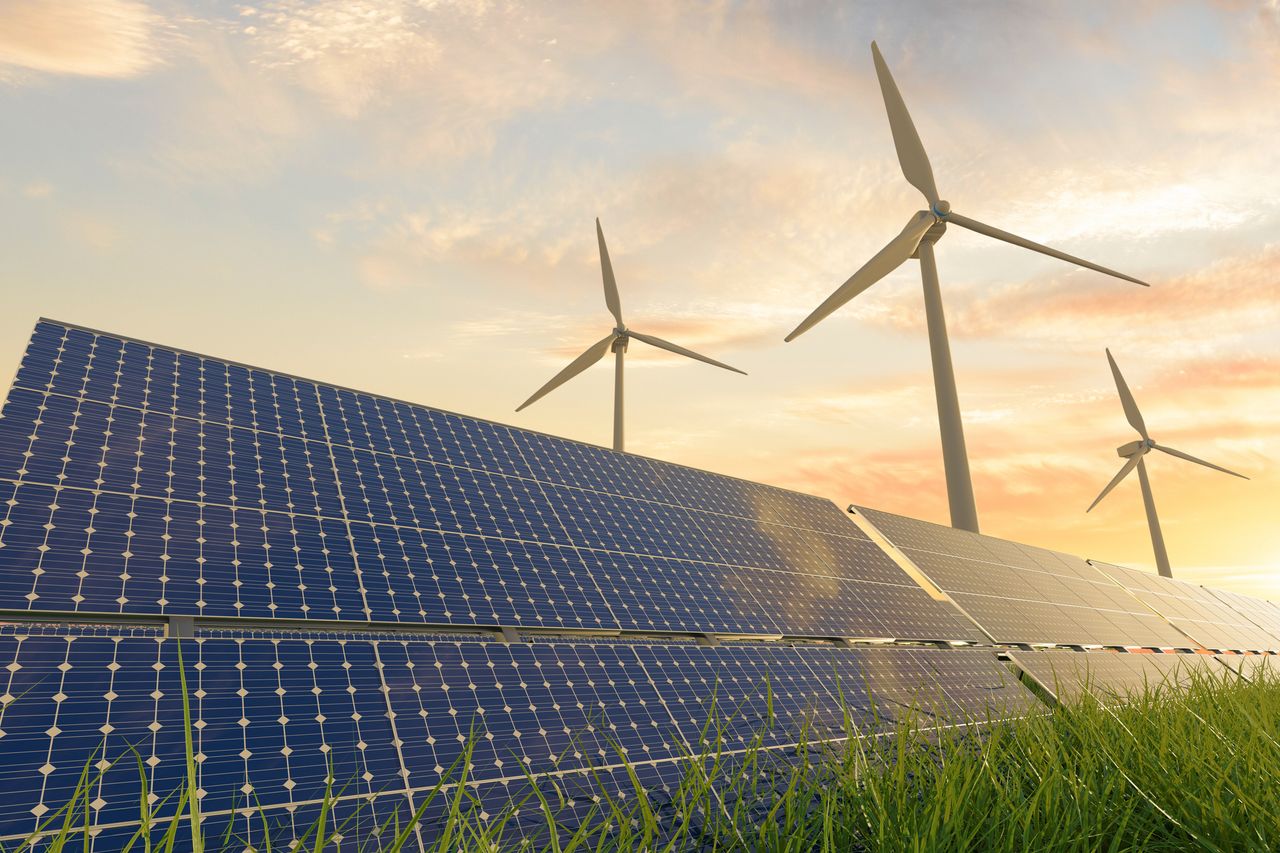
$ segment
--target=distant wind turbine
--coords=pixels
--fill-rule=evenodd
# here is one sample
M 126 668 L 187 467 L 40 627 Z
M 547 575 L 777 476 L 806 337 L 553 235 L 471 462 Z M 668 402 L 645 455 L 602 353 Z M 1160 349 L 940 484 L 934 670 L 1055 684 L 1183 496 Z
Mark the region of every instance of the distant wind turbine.
M 743 371 L 662 339 L 628 329 L 623 321 L 619 293 L 599 219 L 596 224 L 606 304 L 617 324 L 609 335 L 594 344 L 557 374 L 517 408 L 517 412 L 522 410 L 598 362 L 611 349 L 615 354 L 615 370 L 613 450 L 624 451 L 624 357 L 629 340 L 634 339 L 664 350 L 744 375 Z
M 1093 270 L 1145 286 L 1145 282 L 1017 236 L 953 212 L 949 203 L 939 198 L 929 160 L 902 97 L 875 42 L 871 42 L 872 53 L 900 165 L 906 179 L 926 197 L 931 207 L 914 215 L 900 234 L 864 265 L 785 338 L 789 343 L 911 258 L 920 259 L 926 314 L 952 527 L 978 532 L 978 522 L 933 249 L 933 244 L 944 235 L 948 223 Z
M 1091 504 L 1086 512 L 1090 511 L 1112 491 L 1128 474 L 1137 469 L 1145 509 L 1159 574 L 1165 577 L 1172 577 L 1171 570 L 1143 458 L 1152 449 L 1240 478 L 1249 479 L 1243 475 L 1158 443 L 1151 439 L 1139 408 L 1108 348 L 1107 356 L 1126 418 L 1131 426 L 1140 434 L 1141 438 L 1117 448 L 1118 455 L 1127 460 L 1118 473 Z

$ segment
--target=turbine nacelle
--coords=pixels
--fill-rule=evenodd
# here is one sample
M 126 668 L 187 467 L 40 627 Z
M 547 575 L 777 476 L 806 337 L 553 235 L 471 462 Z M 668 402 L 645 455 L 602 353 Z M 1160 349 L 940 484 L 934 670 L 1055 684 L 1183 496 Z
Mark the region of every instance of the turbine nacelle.
M 947 224 L 953 224 L 977 233 L 1117 278 L 1148 287 L 1143 281 L 1007 232 L 954 212 L 950 202 L 939 197 L 929 160 L 903 99 L 877 46 L 872 42 L 873 58 L 899 162 L 904 176 L 927 200 L 930 208 L 918 212 L 896 237 L 852 276 L 790 333 L 785 340 L 791 341 L 886 276 L 907 260 L 919 257 L 918 250 L 921 243 L 934 243 L 941 237 Z
M 1135 454 L 1148 452 L 1155 445 L 1154 441 L 1148 439 L 1144 440 L 1140 439 L 1125 444 L 1116 449 L 1117 455 L 1122 458 L 1128 458 L 1134 456 Z

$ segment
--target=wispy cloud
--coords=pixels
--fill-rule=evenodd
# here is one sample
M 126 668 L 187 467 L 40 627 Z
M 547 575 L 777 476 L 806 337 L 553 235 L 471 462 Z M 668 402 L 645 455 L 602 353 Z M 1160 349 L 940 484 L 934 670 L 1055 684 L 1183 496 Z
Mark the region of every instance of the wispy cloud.
M 46 74 L 117 78 L 133 77 L 144 73 L 164 61 L 155 38 L 161 20 L 145 3 L 128 0 L 9 0 L 0 15 L 0 66 Z

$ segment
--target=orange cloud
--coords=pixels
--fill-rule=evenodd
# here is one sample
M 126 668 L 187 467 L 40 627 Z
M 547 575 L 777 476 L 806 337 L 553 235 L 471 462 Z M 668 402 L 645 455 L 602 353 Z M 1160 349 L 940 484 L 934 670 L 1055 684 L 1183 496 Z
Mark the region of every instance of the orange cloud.
M 128 0 L 13 0 L 5 5 L 4 24 L 0 29 L 0 64 L 35 72 L 95 77 L 126 78 L 142 74 L 162 61 L 154 37 L 160 21 L 145 3 Z

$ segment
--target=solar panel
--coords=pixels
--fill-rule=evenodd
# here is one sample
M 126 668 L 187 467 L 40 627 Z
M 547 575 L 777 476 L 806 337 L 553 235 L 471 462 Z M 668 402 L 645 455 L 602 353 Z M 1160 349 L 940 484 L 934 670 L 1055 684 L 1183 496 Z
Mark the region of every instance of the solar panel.
M 1272 650 L 1280 648 L 1280 639 L 1267 633 L 1219 599 L 1207 588 L 1170 578 L 1098 561 L 1089 561 L 1092 565 L 1205 648 L 1221 650 Z
M 1222 664 L 1249 681 L 1257 680 L 1264 672 L 1273 676 L 1280 675 L 1280 668 L 1277 664 L 1275 656 L 1271 655 L 1235 655 L 1224 654 L 1215 656 Z
M 1188 638 L 1079 557 L 860 507 L 858 511 L 933 583 L 944 592 L 997 643 L 1122 646 L 1183 649 L 1193 644 Z
M 1280 638 L 1280 607 L 1272 602 L 1238 593 L 1217 589 L 1205 588 L 1213 597 L 1227 605 L 1233 610 L 1266 632 L 1269 636 Z M 1279 651 L 1274 644 L 1266 648 L 1271 651 Z
M 974 639 L 973 628 L 949 605 L 928 596 L 829 501 L 84 329 L 42 320 L 36 327 L 0 421 L 0 608 L 48 612 L 510 627 L 561 630 L 653 630 L 742 634 L 946 640 Z
M 1010 659 L 1047 693 L 1062 702 L 1070 703 L 1088 695 L 1106 704 L 1122 702 L 1143 694 L 1147 689 L 1160 690 L 1186 683 L 1196 671 L 1219 677 L 1220 671 L 1209 656 L 1197 654 L 1121 653 L 1054 651 L 1017 651 L 1010 653 Z
M 186 673 L 196 774 L 202 813 L 209 826 L 259 833 L 259 808 L 288 842 L 306 828 L 307 807 L 331 790 L 349 807 L 372 801 L 381 817 L 412 812 L 473 744 L 467 776 L 494 814 L 525 784 L 526 771 L 588 795 L 587 770 L 618 771 L 624 760 L 642 773 L 676 774 L 680 758 L 703 747 L 713 702 L 722 725 L 721 751 L 743 751 L 759 733 L 763 749 L 793 748 L 803 730 L 809 742 L 845 738 L 844 708 L 861 732 L 879 731 L 910 713 L 925 713 L 925 723 L 954 724 L 1025 711 L 1036 703 L 987 649 L 843 648 L 831 645 L 566 642 L 504 643 L 467 640 L 174 639 L 124 636 L 0 635 L 0 762 L 15 794 L 0 801 L 0 841 L 14 841 L 32 832 L 69 800 L 88 763 L 94 826 L 137 826 L 141 766 L 158 820 L 172 819 L 176 798 L 163 799 L 186 779 L 180 672 Z

